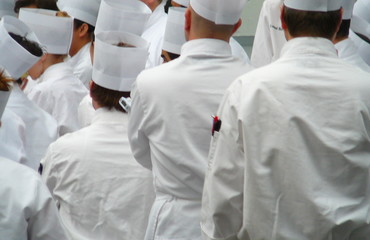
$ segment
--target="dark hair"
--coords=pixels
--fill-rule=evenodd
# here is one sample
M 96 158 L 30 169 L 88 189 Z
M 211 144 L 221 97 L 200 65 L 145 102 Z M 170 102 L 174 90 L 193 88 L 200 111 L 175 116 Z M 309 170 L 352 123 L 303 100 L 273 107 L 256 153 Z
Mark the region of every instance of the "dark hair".
M 349 36 L 349 33 L 351 21 L 350 19 L 344 19 L 346 20 L 342 20 L 342 22 L 336 36 L 338 38 L 345 38 Z
M 38 8 L 53 10 L 59 11 L 57 10 L 59 10 L 56 3 L 56 0 L 17 0 L 15 4 L 14 11 L 17 13 L 19 13 L 19 9 L 23 7 L 26 7 L 33 4 Z
M 338 26 L 341 20 L 341 12 L 340 10 L 325 12 L 321 12 L 305 11 L 293 9 L 284 6 L 284 15 L 283 17 L 286 24 L 289 32 L 292 37 L 307 36 L 318 37 L 322 37 L 331 40 L 335 34 Z
M 19 35 L 9 32 L 9 34 L 13 39 L 30 53 L 35 56 L 40 57 L 43 55 L 43 52 L 41 48 L 38 43 L 32 41 L 27 39 L 26 37 L 23 37 Z
M 169 8 L 172 7 L 171 0 L 167 0 L 167 1 L 164 7 L 165 12 L 168 13 Z
M 11 82 L 13 80 L 5 76 L 4 71 L 0 71 L 0 91 L 10 91 L 11 87 Z
M 99 105 L 103 107 L 107 107 L 109 109 L 115 108 L 117 110 L 122 112 L 126 111 L 120 106 L 119 101 L 121 97 L 130 97 L 130 92 L 124 92 L 112 90 L 103 87 L 99 85 L 94 82 L 92 82 L 90 90 L 90 93 L 92 97 Z

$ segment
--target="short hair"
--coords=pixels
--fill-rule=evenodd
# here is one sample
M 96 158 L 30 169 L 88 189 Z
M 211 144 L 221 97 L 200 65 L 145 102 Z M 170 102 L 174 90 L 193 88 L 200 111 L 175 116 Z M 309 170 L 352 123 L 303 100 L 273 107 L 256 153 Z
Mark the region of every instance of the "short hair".
M 284 14 L 283 18 L 287 26 L 289 34 L 293 37 L 305 36 L 320 37 L 326 38 L 330 40 L 332 39 L 336 32 L 341 20 L 341 11 L 339 10 L 324 12 L 305 11 L 293 9 L 288 7 L 284 6 Z
M 350 19 L 344 19 L 346 20 L 342 20 L 342 22 L 336 36 L 338 38 L 345 38 L 349 36 L 350 27 L 351 21 Z
M 9 32 L 9 35 L 20 45 L 30 53 L 35 56 L 40 57 L 44 54 L 43 53 L 42 49 L 39 45 L 39 44 L 28 39 L 17 34 L 15 34 L 11 32 Z
M 58 11 L 59 10 L 56 3 L 56 0 L 18 0 L 15 2 L 15 6 L 14 9 L 15 13 L 19 13 L 19 9 L 33 4 L 38 8 L 39 8 Z
M 0 71 L 0 91 L 10 91 L 11 87 L 11 85 L 12 79 L 9 78 L 5 75 L 4 71 Z
M 101 106 L 110 109 L 114 108 L 115 109 L 122 112 L 126 111 L 120 106 L 119 101 L 122 97 L 126 97 L 126 98 L 130 97 L 130 92 L 126 92 L 111 90 L 103 87 L 99 85 L 94 82 L 92 82 L 90 90 L 90 93 L 94 101 L 95 101 Z

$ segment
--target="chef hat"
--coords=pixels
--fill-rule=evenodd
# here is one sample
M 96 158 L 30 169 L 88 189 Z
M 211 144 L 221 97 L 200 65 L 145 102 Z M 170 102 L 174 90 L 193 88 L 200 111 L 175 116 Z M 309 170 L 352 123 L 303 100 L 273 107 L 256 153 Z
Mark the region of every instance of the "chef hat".
M 284 0 L 284 5 L 289 8 L 306 11 L 325 12 L 338 10 L 341 8 L 343 0 Z
M 7 15 L 13 16 L 17 16 L 16 15 L 14 11 L 15 1 L 13 0 L 0 0 L 0 18 Z
M 190 4 L 194 11 L 201 16 L 217 24 L 222 25 L 233 25 L 237 23 L 245 6 L 246 0 L 190 0 Z
M 343 0 L 342 4 L 343 10 L 344 11 L 342 19 L 344 20 L 348 20 L 352 18 L 352 16 L 354 5 L 356 1 L 357 0 Z M 370 15 L 370 12 L 369 13 Z
M 185 27 L 185 13 L 186 9 L 181 7 L 170 7 L 169 9 L 166 28 L 163 45 L 163 50 L 173 53 L 178 54 L 180 54 L 182 45 L 186 42 L 184 29 Z
M 46 49 L 47 52 L 51 54 L 68 54 L 70 46 L 72 40 L 73 30 L 73 19 L 69 17 L 57 17 L 56 15 L 57 11 L 42 9 L 20 8 L 19 19 L 23 21 L 34 31 L 41 43 Z
M 97 19 L 100 5 L 100 0 L 58 0 L 57 3 L 58 8 L 62 11 L 64 11 L 74 18 L 87 23 L 91 25 L 91 26 L 95 26 L 96 24 Z
M 147 41 L 140 37 L 130 33 L 114 31 L 107 32 L 102 32 L 96 35 L 96 38 L 94 52 L 94 58 L 92 79 L 97 84 L 105 88 L 117 91 L 131 91 L 131 86 L 140 72 L 145 69 L 146 62 L 149 54 L 148 49 L 149 45 Z M 119 43 L 124 43 L 135 47 L 120 47 L 116 45 Z
M 363 19 L 368 23 L 370 24 L 370 1 L 366 0 L 358 0 L 355 5 L 354 8 L 353 15 L 355 15 Z
M 101 4 L 97 21 L 95 30 L 95 34 L 104 31 L 121 31 L 128 32 L 139 35 L 143 33 L 147 21 L 152 13 L 151 9 L 144 3 L 140 1 L 136 0 L 103 0 Z
M 9 32 L 19 35 L 39 44 L 39 42 L 35 34 L 31 30 L 28 26 L 18 19 L 14 17 L 10 16 L 4 16 L 0 22 L 0 66 L 5 69 L 13 79 L 17 79 L 20 77 L 32 67 L 41 57 L 34 56 L 14 40 L 9 34 Z
M 190 3 L 190 0 L 172 0 L 175 2 L 183 6 L 188 7 Z

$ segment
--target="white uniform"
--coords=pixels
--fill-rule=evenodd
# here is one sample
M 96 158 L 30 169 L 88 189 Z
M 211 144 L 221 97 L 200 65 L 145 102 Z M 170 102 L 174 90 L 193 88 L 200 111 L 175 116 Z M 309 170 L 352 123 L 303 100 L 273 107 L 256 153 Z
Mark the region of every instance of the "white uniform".
M 89 89 L 89 85 L 92 77 L 92 64 L 90 51 L 91 43 L 88 43 L 78 51 L 78 53 L 72 57 L 67 61 L 71 66 L 73 69 L 73 74 L 79 79 L 80 79 L 87 89 Z
M 348 63 L 352 64 L 360 68 L 365 71 L 370 72 L 370 66 L 367 65 L 363 59 L 359 56 L 357 47 L 354 44 L 352 40 L 348 38 L 348 39 L 343 40 L 334 45 L 336 49 L 337 49 L 339 58 L 343 59 L 344 60 Z
M 6 108 L 5 109 L 3 115 L 1 119 L 0 134 L 0 156 L 14 161 L 23 164 L 27 165 L 28 161 L 26 154 L 25 148 L 26 140 L 26 129 L 25 124 L 21 118 L 16 114 L 12 111 Z
M 38 84 L 29 92 L 28 97 L 55 118 L 58 124 L 58 132 L 60 136 L 70 132 L 77 131 L 80 127 L 78 121 L 78 107 L 81 101 L 88 93 L 87 89 L 83 85 L 72 73 L 72 68 L 66 63 L 59 63 L 48 67 L 40 78 L 40 83 Z
M 236 77 L 250 70 L 250 66 L 231 55 L 230 45 L 226 41 L 210 39 L 200 39 L 187 42 L 182 48 L 181 56 L 177 59 L 153 69 L 146 70 L 140 74 L 137 80 L 137 87 L 132 93 L 133 98 L 129 124 L 129 136 L 132 150 L 137 161 L 145 167 L 153 170 L 156 199 L 152 209 L 145 239 L 176 239 L 180 240 L 189 239 L 201 239 L 200 223 L 200 208 L 204 177 L 211 134 L 211 115 L 215 113 L 226 89 Z
M 244 49 L 234 38 L 230 38 L 230 44 L 233 57 L 234 56 L 240 59 L 244 62 L 248 64 L 250 64 L 250 60 L 247 54 Z
M 19 87 L 18 84 L 14 84 L 9 100 L 7 104 L 7 109 L 11 110 L 15 113 L 22 119 L 25 124 L 25 149 L 28 161 L 24 164 L 30 167 L 35 170 L 38 170 L 40 161 L 46 152 L 49 145 L 56 140 L 58 136 L 57 131 L 57 124 L 54 118 L 53 118 L 47 113 L 38 107 L 36 104 L 29 100 Z
M 0 211 L 0 227 L 1 239 L 28 240 L 66 240 L 67 238 L 62 227 L 55 204 L 48 190 L 42 181 L 38 173 L 28 168 L 7 159 L 0 158 Z
M 357 34 L 352 31 L 350 31 L 349 37 L 354 43 L 358 49 L 358 53 L 365 62 L 370 66 L 370 44 L 365 41 L 358 36 Z
M 150 43 L 149 52 L 149 56 L 147 66 L 147 68 L 158 66 L 162 63 L 161 56 L 164 37 L 167 21 L 167 15 L 164 10 L 165 1 L 161 1 L 163 2 L 159 5 L 158 5 L 151 15 L 147 23 L 144 31 L 142 37 Z
M 283 4 L 283 0 L 265 0 L 262 6 L 257 27 L 252 50 L 251 59 L 252 65 L 256 67 L 260 67 L 271 63 L 279 58 L 281 50 L 286 41 L 283 29 L 282 28 L 280 18 L 280 8 Z
M 289 41 L 282 50 L 281 58 L 271 65 L 253 71 L 243 76 L 229 88 L 220 107 L 219 114 L 222 124 L 220 132 L 215 134 L 210 151 L 203 198 L 202 219 L 202 228 L 205 239 L 337 239 L 370 239 L 370 188 L 369 160 L 370 156 L 370 75 L 338 58 L 334 46 L 329 40 L 317 38 L 297 38 Z
M 91 125 L 92 120 L 95 114 L 95 110 L 92 104 L 92 99 L 90 95 L 86 95 L 82 100 L 79 105 L 78 110 L 78 115 L 79 123 L 81 128 Z
M 96 112 L 91 126 L 85 128 L 61 138 L 51 145 L 46 156 L 42 161 L 44 168 L 42 176 L 50 190 L 59 207 L 62 219 L 71 238 L 80 240 L 107 239 L 111 240 L 118 239 L 143 239 L 151 206 L 154 199 L 153 181 L 151 172 L 139 165 L 132 156 L 127 135 L 127 129 L 128 115 L 118 111 L 99 108 Z

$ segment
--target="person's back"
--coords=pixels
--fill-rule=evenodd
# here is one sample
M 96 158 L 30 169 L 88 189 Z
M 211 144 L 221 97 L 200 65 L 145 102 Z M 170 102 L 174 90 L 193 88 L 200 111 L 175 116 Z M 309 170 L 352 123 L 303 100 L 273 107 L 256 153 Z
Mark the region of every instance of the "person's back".
M 201 235 L 199 226 L 201 197 L 206 166 L 206 161 L 211 135 L 212 120 L 211 115 L 215 113 L 226 89 L 236 77 L 248 71 L 252 68 L 233 56 L 227 40 L 206 37 L 192 38 L 192 33 L 188 32 L 190 41 L 183 45 L 180 58 L 155 68 L 144 71 L 137 79 L 136 88 L 132 94 L 133 99 L 129 125 L 129 134 L 131 146 L 135 157 L 139 163 L 153 171 L 154 183 L 156 190 L 156 200 L 153 206 L 145 239 L 163 238 L 168 239 L 200 239 Z M 192 24 L 200 26 L 207 26 L 210 32 L 219 34 L 220 30 L 215 23 L 202 17 L 191 8 L 187 12 L 187 23 L 192 18 Z M 221 32 L 226 31 L 229 39 L 238 19 L 231 25 L 227 25 Z M 192 25 L 191 31 L 196 28 Z M 156 222 L 156 218 L 161 220 Z
M 370 180 L 368 160 L 370 156 L 370 116 L 370 75 L 338 58 L 334 46 L 328 37 L 309 37 L 310 33 L 305 36 L 295 35 L 284 46 L 280 59 L 272 64 L 254 71 L 241 77 L 227 92 L 220 111 L 223 126 L 212 144 L 213 149 L 210 153 L 209 164 L 203 199 L 203 218 L 202 223 L 205 239 L 227 239 L 222 236 L 233 236 L 237 239 L 369 239 L 370 229 L 368 212 L 370 196 L 368 187 Z M 292 14 L 294 9 L 285 7 L 283 15 L 291 20 L 300 18 Z M 325 19 L 340 19 L 340 11 L 330 11 L 331 17 Z M 292 22 L 287 21 L 286 26 L 290 32 Z M 317 16 L 320 14 L 309 12 L 308 16 Z M 234 174 L 231 179 L 227 172 Z M 286 34 L 293 36 L 293 31 Z

